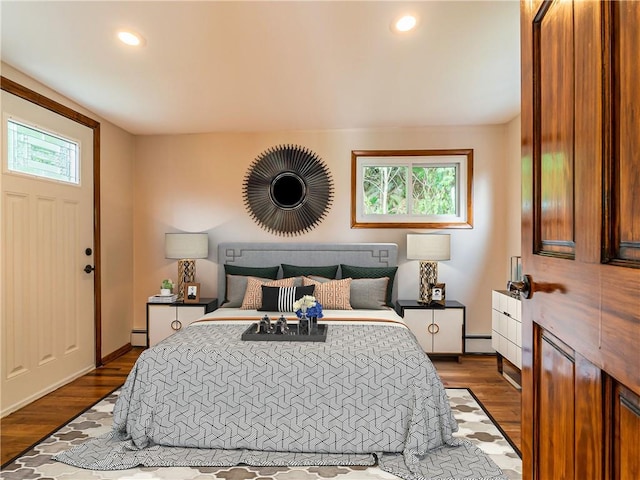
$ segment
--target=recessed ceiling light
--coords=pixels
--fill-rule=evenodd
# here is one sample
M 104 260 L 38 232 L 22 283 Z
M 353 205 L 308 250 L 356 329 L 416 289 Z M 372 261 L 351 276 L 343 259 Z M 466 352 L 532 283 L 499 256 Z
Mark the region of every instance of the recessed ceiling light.
M 130 31 L 121 30 L 123 31 L 119 31 L 117 35 L 120 40 L 127 45 L 134 46 L 138 46 L 142 45 L 143 41 L 142 37 L 140 35 Z
M 393 29 L 398 32 L 407 32 L 415 28 L 417 24 L 417 18 L 412 15 L 405 15 L 397 19 L 393 24 Z

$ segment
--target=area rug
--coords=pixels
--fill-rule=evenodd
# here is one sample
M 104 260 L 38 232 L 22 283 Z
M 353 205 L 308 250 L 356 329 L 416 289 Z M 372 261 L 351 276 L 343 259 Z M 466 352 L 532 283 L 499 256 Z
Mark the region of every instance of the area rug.
M 9 480 L 204 480 L 214 479 L 235 480 L 318 480 L 325 479 L 348 480 L 395 480 L 399 478 L 374 466 L 306 467 L 256 467 L 246 466 L 224 467 L 145 467 L 116 471 L 89 471 L 70 466 L 52 459 L 53 455 L 85 441 L 86 439 L 107 433 L 111 427 L 113 407 L 119 394 L 118 389 L 15 459 L 2 467 L 0 479 Z M 446 392 L 459 427 L 456 436 L 472 441 L 498 465 L 510 480 L 522 479 L 521 459 L 518 451 L 494 422 L 470 390 L 446 388 Z

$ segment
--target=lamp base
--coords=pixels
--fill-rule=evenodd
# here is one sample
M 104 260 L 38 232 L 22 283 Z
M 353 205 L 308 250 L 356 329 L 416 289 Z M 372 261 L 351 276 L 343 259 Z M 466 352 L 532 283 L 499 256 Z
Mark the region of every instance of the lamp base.
M 436 261 L 420 261 L 420 280 L 419 297 L 418 302 L 427 304 L 431 303 L 433 286 L 437 283 L 437 273 L 438 265 Z
M 196 267 L 195 260 L 191 259 L 181 259 L 178 263 L 178 294 L 177 301 L 184 301 L 184 285 L 187 283 L 193 283 L 195 279 Z

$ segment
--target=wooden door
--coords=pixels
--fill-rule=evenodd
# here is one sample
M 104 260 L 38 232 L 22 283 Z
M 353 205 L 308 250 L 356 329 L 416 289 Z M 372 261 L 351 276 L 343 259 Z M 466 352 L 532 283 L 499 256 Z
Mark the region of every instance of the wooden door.
M 523 323 L 522 420 L 524 477 L 530 479 L 640 479 L 640 80 L 640 32 L 640 2 L 585 2 L 528 0 L 521 2 L 523 230 L 522 241 L 523 271 L 532 277 L 533 295 L 522 303 Z

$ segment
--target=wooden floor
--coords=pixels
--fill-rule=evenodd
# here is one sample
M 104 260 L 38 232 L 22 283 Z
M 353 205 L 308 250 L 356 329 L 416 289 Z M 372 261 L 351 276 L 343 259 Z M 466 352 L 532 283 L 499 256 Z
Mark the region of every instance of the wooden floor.
M 5 463 L 57 429 L 123 383 L 142 349 L 136 348 L 122 356 L 6 417 L 1 420 L 1 464 Z M 434 363 L 446 387 L 469 387 L 511 439 L 518 449 L 521 445 L 520 426 L 520 393 L 497 372 L 495 356 L 467 356 L 462 358 L 460 363 L 448 360 L 436 360 Z

